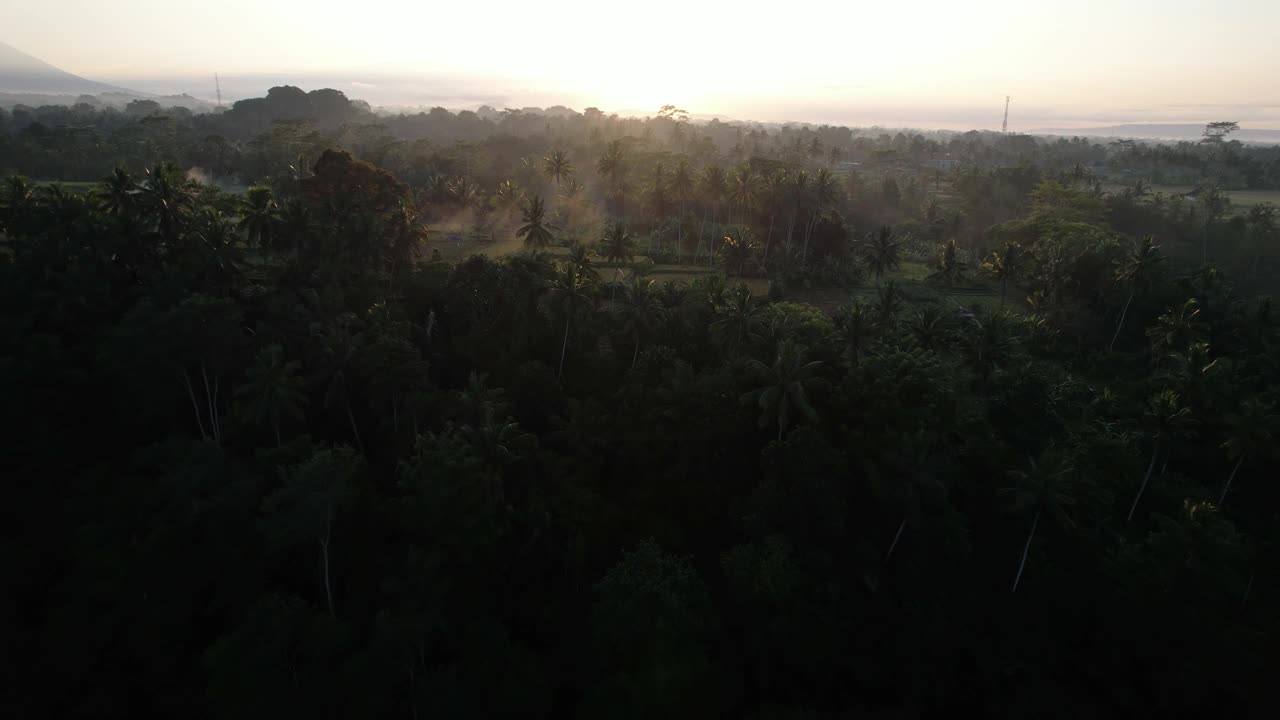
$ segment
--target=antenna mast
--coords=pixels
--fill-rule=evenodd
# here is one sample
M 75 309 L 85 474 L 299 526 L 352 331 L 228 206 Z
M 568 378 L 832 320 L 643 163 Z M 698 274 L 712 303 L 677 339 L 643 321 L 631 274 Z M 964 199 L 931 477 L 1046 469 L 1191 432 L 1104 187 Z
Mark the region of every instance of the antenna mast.
M 215 73 L 215 83 L 217 103 L 218 108 L 223 108 L 220 86 L 220 81 L 219 77 L 217 73 Z
M 1008 111 L 1009 109 L 1010 97 L 1006 95 L 1006 105 L 1005 109 L 1003 122 L 1002 127 L 1002 134 L 1007 134 L 1008 128 Z

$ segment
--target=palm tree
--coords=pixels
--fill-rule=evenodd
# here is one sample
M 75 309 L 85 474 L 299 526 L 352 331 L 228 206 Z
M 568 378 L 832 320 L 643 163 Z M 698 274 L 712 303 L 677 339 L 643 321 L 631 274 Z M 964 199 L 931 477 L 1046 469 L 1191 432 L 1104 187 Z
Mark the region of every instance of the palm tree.
M 1005 243 L 1000 251 L 994 252 L 983 264 L 983 268 L 999 280 L 1001 285 L 1001 309 L 1005 307 L 1008 283 L 1019 275 L 1022 256 L 1021 248 L 1018 244 L 1010 241 Z
M 680 216 L 676 227 L 678 232 L 676 254 L 676 262 L 679 263 L 683 239 L 682 231 L 685 217 L 685 204 L 692 194 L 694 189 L 693 175 L 687 160 L 681 159 L 677 165 L 668 184 L 668 188 L 674 199 L 678 202 Z
M 249 242 L 266 251 L 273 243 L 275 232 L 280 220 L 277 213 L 278 209 L 270 188 L 263 186 L 253 186 L 247 191 L 241 201 L 240 213 L 241 218 L 236 228 L 244 234 Z
M 235 395 L 245 401 L 245 419 L 268 425 L 274 430 L 278 447 L 282 445 L 280 425 L 283 419 L 301 420 L 304 416 L 302 408 L 306 403 L 303 378 L 299 375 L 300 365 L 297 361 L 285 362 L 283 355 L 283 348 L 276 343 L 260 350 L 254 364 L 248 371 L 246 382 L 236 390 Z
M 573 176 L 574 168 L 566 152 L 557 148 L 549 155 L 543 158 L 543 174 L 559 188 L 563 181 Z
M 1033 521 L 1023 549 L 1017 573 L 1013 582 L 1011 592 L 1016 592 L 1023 574 L 1031 545 L 1043 513 L 1061 524 L 1074 527 L 1074 523 L 1065 510 L 1075 503 L 1069 494 L 1069 476 L 1074 470 L 1060 453 L 1051 446 L 1041 455 L 1039 460 L 1029 458 L 1027 470 L 1009 470 L 1008 475 L 1015 480 L 1015 487 L 1006 490 L 1014 496 L 1015 507 L 1022 511 L 1034 510 Z
M 733 175 L 729 190 L 729 198 L 731 202 L 739 211 L 739 225 L 743 224 L 746 216 L 754 207 L 759 191 L 760 177 L 754 173 L 749 165 L 743 164 L 736 169 Z
M 104 179 L 95 193 L 102 210 L 112 216 L 125 220 L 132 217 L 136 204 L 135 199 L 139 191 L 132 177 L 124 168 L 116 167 L 108 177 Z
M 160 163 L 147 170 L 145 178 L 138 187 L 144 211 L 164 240 L 171 243 L 176 240 L 186 218 L 191 200 L 188 184 L 177 167 L 170 163 Z
M 731 354 L 742 342 L 750 342 L 759 338 L 763 325 L 762 313 L 763 307 L 756 301 L 751 292 L 744 284 L 730 294 L 716 320 L 711 323 L 710 328 L 713 334 L 724 344 L 727 351 Z
M 579 269 L 571 264 L 563 264 L 548 285 L 548 301 L 564 318 L 565 328 L 558 370 L 557 379 L 562 378 L 571 323 L 574 316 L 586 305 L 587 297 L 585 293 L 587 285 Z
M 492 201 L 497 208 L 505 210 L 515 207 L 524 201 L 525 197 L 524 191 L 515 183 L 509 179 L 503 181 L 499 184 L 492 197 Z
M 839 192 L 839 186 L 829 169 L 825 168 L 819 168 L 814 177 L 809 192 L 812 205 L 810 210 L 811 216 L 806 228 L 801 259 L 802 267 L 807 262 L 807 249 L 813 230 L 821 216 L 837 199 Z
M 1190 409 L 1182 404 L 1179 394 L 1167 388 L 1151 398 L 1144 416 L 1144 423 L 1152 440 L 1152 453 L 1146 472 L 1131 506 L 1126 520 L 1131 522 L 1139 502 L 1145 491 L 1161 449 L 1161 444 L 1177 435 L 1190 434 L 1196 422 Z
M 736 234 L 726 235 L 722 241 L 725 248 L 725 262 L 731 272 L 735 272 L 740 277 L 745 274 L 745 266 L 754 253 L 756 246 L 753 234 L 747 228 L 740 228 Z
M 864 253 L 875 276 L 878 288 L 885 272 L 899 266 L 899 243 L 893 232 L 892 228 L 888 226 L 882 226 L 865 247 Z
M 1151 340 L 1154 352 L 1159 354 L 1163 351 L 1178 351 L 1190 347 L 1203 336 L 1203 324 L 1199 317 L 1201 312 L 1197 300 L 1192 298 L 1187 300 L 1177 309 L 1171 309 L 1160 315 L 1155 323 L 1147 332 L 1147 336 Z
M 622 321 L 623 332 L 634 338 L 632 368 L 637 363 L 642 338 L 652 332 L 660 320 L 666 315 L 653 281 L 641 276 L 634 276 L 628 285 L 624 287 L 621 302 L 616 311 Z
M 770 248 L 776 212 L 786 193 L 786 186 L 787 180 L 785 172 L 778 170 L 765 175 L 762 183 L 761 194 L 769 212 L 769 227 L 764 250 L 764 256 L 767 261 Z
M 545 221 L 545 207 L 542 197 L 536 195 L 531 198 L 522 212 L 523 225 L 517 230 L 517 235 L 523 239 L 525 248 L 534 251 L 546 248 L 554 238 L 549 225 Z
M 1253 398 L 1244 401 L 1238 412 L 1227 416 L 1225 420 L 1228 428 L 1228 439 L 1220 446 L 1227 451 L 1228 458 L 1236 460 L 1217 503 L 1222 505 L 1235 477 L 1241 466 L 1248 459 L 1274 450 L 1273 430 L 1276 425 L 1277 416 L 1268 412 L 1268 406 Z
M 597 162 L 597 170 L 598 174 L 608 179 L 609 193 L 616 201 L 620 197 L 622 188 L 621 179 L 625 172 L 625 150 L 621 140 L 613 140 L 608 143 L 604 152 Z
M 851 303 L 840 310 L 836 317 L 836 327 L 845 344 L 845 355 L 856 367 L 864 349 L 870 342 L 877 328 L 874 313 L 861 297 L 855 297 Z
M 793 238 L 796 219 L 807 208 L 811 198 L 809 173 L 802 170 L 789 177 L 788 190 L 792 205 L 792 209 L 786 241 L 786 248 L 789 253 Z
M 893 326 L 895 319 L 903 304 L 903 297 L 894 280 L 891 280 L 877 290 L 877 294 L 874 304 L 876 323 L 881 327 L 889 328 Z
M 610 222 L 606 228 L 606 235 L 600 240 L 601 247 L 600 251 L 607 262 L 615 264 L 615 276 L 614 283 L 617 283 L 622 264 L 625 262 L 629 263 L 634 258 L 636 247 L 633 239 L 622 222 Z
M 1122 328 L 1130 305 L 1138 291 L 1145 287 L 1157 265 L 1162 261 L 1158 246 L 1154 244 L 1152 236 L 1148 235 L 1144 237 L 1133 246 L 1122 259 L 1117 261 L 1116 278 L 1118 282 L 1128 285 L 1129 292 L 1118 321 L 1116 330 L 1107 349 L 1112 350 Z
M 958 259 L 956 241 L 952 238 L 945 243 L 943 250 L 937 261 L 937 270 L 928 277 L 930 281 L 939 282 L 949 289 L 964 279 L 966 264 Z
M 935 351 L 941 348 L 950 334 L 950 315 L 936 305 L 924 305 L 917 309 L 906 322 L 907 329 L 920 347 L 927 350 Z
M 741 396 L 742 404 L 756 404 L 760 409 L 759 426 L 763 428 L 774 422 L 778 428 L 777 440 L 781 440 L 790 423 L 793 414 L 797 414 L 814 423 L 819 419 L 808 398 L 809 392 L 827 387 L 827 382 L 817 375 L 822 365 L 821 361 L 805 362 L 805 353 L 788 339 L 781 344 L 771 366 L 753 359 L 748 366 L 761 386 Z
M 725 196 L 727 189 L 727 182 L 725 174 L 722 168 L 713 164 L 704 168 L 701 178 L 701 193 L 710 211 L 712 224 L 716 225 L 718 208 Z M 709 249 L 709 265 L 714 262 L 714 247 L 712 243 Z M 703 228 L 700 228 L 699 239 L 699 246 L 702 242 Z M 703 227 L 705 225 L 706 216 L 704 211 Z
M 1008 315 L 1003 312 L 996 312 L 979 319 L 974 320 L 963 337 L 964 347 L 975 369 L 978 373 L 980 382 L 985 385 L 992 373 L 1004 365 L 1015 353 L 1018 343 Z

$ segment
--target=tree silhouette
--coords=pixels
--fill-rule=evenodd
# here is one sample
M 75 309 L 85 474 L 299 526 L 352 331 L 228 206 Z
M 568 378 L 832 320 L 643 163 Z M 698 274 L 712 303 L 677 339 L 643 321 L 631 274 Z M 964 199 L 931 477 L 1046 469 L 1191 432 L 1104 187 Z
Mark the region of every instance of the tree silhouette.
M 882 277 L 888 271 L 896 268 L 900 265 L 899 252 L 899 243 L 893 232 L 892 228 L 888 226 L 882 226 L 866 245 L 864 251 L 867 262 L 876 278 L 877 287 L 880 286 Z
M 616 309 L 618 315 L 622 323 L 623 332 L 633 338 L 634 342 L 633 356 L 631 364 L 633 368 L 637 361 L 642 339 L 654 332 L 665 315 L 665 310 L 652 280 L 641 276 L 635 276 L 623 289 L 622 296 Z
M 1108 350 L 1113 349 L 1124 323 L 1130 305 L 1136 294 L 1150 282 L 1151 276 L 1163 258 L 1150 235 L 1144 237 L 1133 246 L 1122 259 L 1117 261 L 1116 280 L 1128 286 L 1129 292 L 1118 321 L 1116 329 L 1108 346 Z
M 524 223 L 517 231 L 517 236 L 522 238 L 525 248 L 531 251 L 545 249 L 553 239 L 551 230 L 545 219 L 545 206 L 541 196 L 532 196 L 522 212 L 522 219 Z
M 557 379 L 562 378 L 570 329 L 573 318 L 587 303 L 588 299 L 585 293 L 587 286 L 578 268 L 571 264 L 563 264 L 548 285 L 548 299 L 554 310 L 562 316 L 565 327 L 557 375 Z
M 1182 404 L 1182 400 L 1174 390 L 1164 389 L 1150 399 L 1143 417 L 1143 422 L 1152 441 L 1151 457 L 1146 471 L 1127 516 L 1126 520 L 1130 523 L 1147 486 L 1162 446 L 1176 436 L 1189 434 L 1197 423 L 1190 409 Z
M 285 362 L 281 345 L 274 344 L 260 350 L 253 365 L 247 372 L 246 382 L 237 389 L 235 394 L 244 404 L 244 412 L 246 419 L 266 425 L 272 429 L 278 446 L 282 445 L 281 422 L 286 419 L 299 421 L 304 419 L 303 408 L 306 404 L 303 379 L 300 374 L 301 364 L 295 361 Z
M 1021 247 L 1013 242 L 1005 242 L 1001 250 L 994 252 L 983 264 L 983 268 L 998 280 L 1001 285 L 1001 310 L 1005 306 L 1008 286 L 1010 282 L 1019 277 L 1023 255 Z
M 566 152 L 557 148 L 549 155 L 543 158 L 543 174 L 559 188 L 564 181 L 572 177 L 574 173 L 574 167 Z
M 1277 416 L 1269 412 L 1266 404 L 1254 397 L 1242 402 L 1238 412 L 1228 415 L 1225 419 L 1228 437 L 1220 446 L 1227 451 L 1228 459 L 1235 459 L 1234 464 L 1217 502 L 1219 506 L 1223 504 L 1239 469 L 1248 458 L 1274 453 L 1275 445 L 1273 433 L 1276 427 Z
M 1038 459 L 1029 458 L 1027 469 L 1009 470 L 1008 475 L 1017 483 L 1006 491 L 1014 496 L 1015 507 L 1022 511 L 1034 511 L 1032 524 L 1022 550 L 1021 557 L 1011 590 L 1016 593 L 1025 569 L 1030 547 L 1035 535 L 1042 515 L 1047 515 L 1061 525 L 1074 527 L 1074 523 L 1065 511 L 1075 503 L 1070 494 L 1069 476 L 1075 471 L 1064 456 L 1051 445 Z
M 760 387 L 741 396 L 742 404 L 755 404 L 760 408 L 759 427 L 764 428 L 771 424 L 776 424 L 778 429 L 777 439 L 781 440 L 794 414 L 815 423 L 819 417 L 809 402 L 809 393 L 827 387 L 826 381 L 818 375 L 822 361 L 806 361 L 805 353 L 788 339 L 782 343 L 772 364 L 768 365 L 754 359 L 749 363 L 749 367 Z

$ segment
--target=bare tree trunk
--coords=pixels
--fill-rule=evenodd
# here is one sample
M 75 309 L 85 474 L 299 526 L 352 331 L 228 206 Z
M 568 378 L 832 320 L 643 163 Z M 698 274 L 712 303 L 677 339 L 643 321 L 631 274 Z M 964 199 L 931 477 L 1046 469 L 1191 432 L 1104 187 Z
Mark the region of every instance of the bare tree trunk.
M 352 428 L 354 437 L 361 454 L 365 454 L 365 450 L 349 400 L 345 404 L 349 422 Z
M 905 514 L 895 534 L 884 560 L 885 564 L 889 561 L 898 543 L 907 523 L 907 518 Z
M 566 327 L 562 344 L 562 350 L 560 358 L 559 368 L 557 376 L 557 380 L 561 379 L 563 372 L 564 365 L 570 326 L 570 319 L 566 318 Z
M 1031 544 L 1038 525 L 1038 521 L 1041 511 L 1037 509 L 1032 526 L 1025 544 L 1017 574 L 1013 583 L 1011 592 L 1015 593 L 1019 585 L 1025 566 Z
M 329 552 L 332 524 L 332 509 L 330 509 L 330 514 L 326 521 L 326 525 L 325 536 L 319 540 L 322 552 L 323 574 L 327 603 L 331 616 L 336 616 L 333 599 L 331 581 Z
M 1224 503 L 1225 498 L 1231 487 L 1233 481 L 1245 458 L 1246 457 L 1242 454 L 1238 459 L 1234 466 L 1232 471 L 1220 496 L 1217 504 L 1220 506 Z
M 209 407 L 208 411 L 211 422 L 211 432 L 216 444 L 220 444 L 220 432 L 217 421 L 214 396 L 210 388 L 206 368 L 202 361 L 201 369 L 206 397 Z
M 638 358 L 638 354 L 640 347 L 640 338 L 638 333 L 635 340 L 635 348 L 633 354 L 633 358 L 632 367 L 634 368 L 637 362 Z
M 771 243 L 771 239 L 774 225 L 774 216 L 772 212 L 770 215 L 770 219 L 763 259 L 767 262 L 768 255 Z
M 207 440 L 208 436 L 205 429 L 202 418 L 189 376 L 184 367 L 182 373 L 183 378 L 193 409 L 194 414 L 203 440 Z
M 1146 488 L 1157 458 L 1159 447 L 1158 439 L 1156 445 L 1153 449 L 1150 462 L 1143 480 L 1131 506 L 1130 510 L 1127 517 L 1127 522 L 1131 522 L 1137 506 Z
M 1122 309 L 1122 312 L 1118 322 L 1116 330 L 1109 344 L 1108 349 L 1109 351 L 1113 350 L 1116 341 L 1120 333 L 1127 314 L 1127 311 L 1133 299 L 1134 295 L 1133 291 L 1131 291 Z

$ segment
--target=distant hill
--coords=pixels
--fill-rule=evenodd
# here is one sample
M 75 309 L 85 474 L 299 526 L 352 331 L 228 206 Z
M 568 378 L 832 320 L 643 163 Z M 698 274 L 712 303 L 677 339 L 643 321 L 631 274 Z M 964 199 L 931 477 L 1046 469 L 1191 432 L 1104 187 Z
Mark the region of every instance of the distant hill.
M 103 93 L 122 93 L 137 97 L 148 97 L 145 94 L 86 79 L 67 72 L 0 42 L 0 93 L 28 95 L 95 95 Z
M 1145 139 L 1174 140 L 1197 140 L 1201 138 L 1205 126 L 1201 124 L 1125 124 L 1112 126 L 1064 129 L 1054 129 L 1050 128 L 1030 130 L 1030 134 L 1043 135 Z M 1229 136 L 1233 139 L 1243 142 L 1280 143 L 1280 130 L 1242 128 Z

